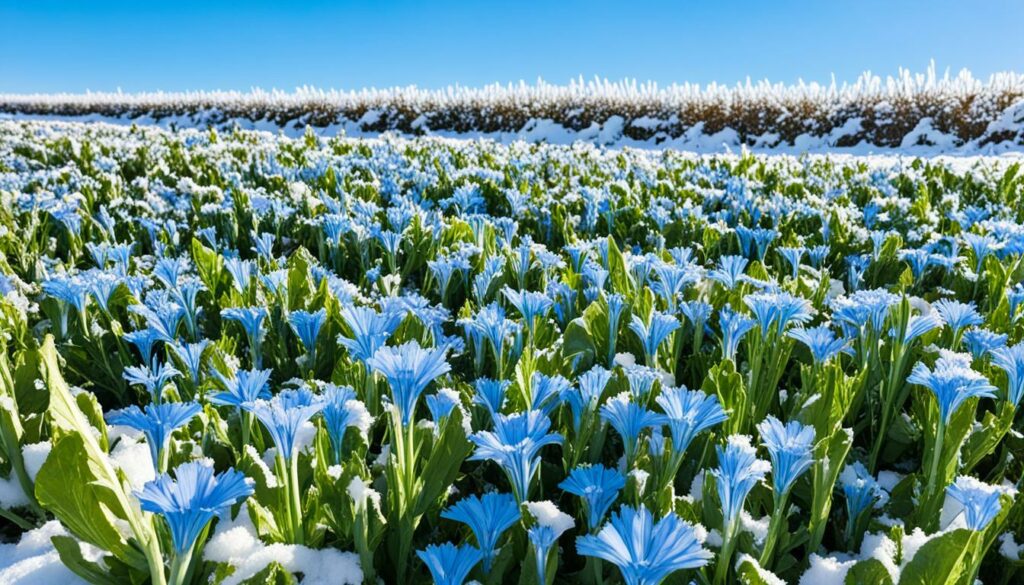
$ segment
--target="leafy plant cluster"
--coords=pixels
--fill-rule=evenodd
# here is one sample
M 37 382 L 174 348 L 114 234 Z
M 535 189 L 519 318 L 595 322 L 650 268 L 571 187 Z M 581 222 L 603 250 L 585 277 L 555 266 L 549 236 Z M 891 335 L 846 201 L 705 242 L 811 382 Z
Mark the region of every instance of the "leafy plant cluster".
M 2 122 L 0 131 L 0 478 L 25 497 L 4 503 L 0 522 L 11 539 L 55 519 L 68 531 L 51 541 L 63 564 L 89 584 L 297 583 L 311 570 L 280 559 L 333 550 L 351 568 L 332 579 L 356 583 L 766 583 L 815 581 L 829 571 L 847 583 L 1009 583 L 1019 579 L 1024 447 L 1017 411 L 1024 393 L 1024 192 L 1018 164 L 739 156 L 695 157 L 677 153 L 426 139 L 353 140 L 70 124 Z M 210 552 L 239 535 L 281 554 L 263 566 Z

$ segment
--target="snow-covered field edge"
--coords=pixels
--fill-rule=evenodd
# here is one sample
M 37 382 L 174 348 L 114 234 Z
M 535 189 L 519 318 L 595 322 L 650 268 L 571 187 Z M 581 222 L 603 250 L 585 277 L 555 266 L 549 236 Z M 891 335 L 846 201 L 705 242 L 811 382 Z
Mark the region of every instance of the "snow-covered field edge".
M 271 91 L 227 92 L 38 94 L 30 95 L 0 94 L 0 117 L 10 119 L 56 120 L 156 125 L 166 128 L 244 128 L 299 135 L 310 129 L 319 135 L 376 136 L 383 134 L 491 139 L 503 143 L 518 141 L 564 144 L 581 141 L 603 146 L 672 149 L 712 153 L 741 148 L 767 153 L 843 152 L 851 154 L 987 155 L 1024 151 L 1024 74 L 1002 73 L 980 81 L 964 70 L 955 76 L 936 74 L 934 67 L 919 75 L 903 70 L 895 77 L 881 78 L 866 73 L 853 84 L 796 84 L 748 83 L 735 86 L 683 84 L 664 87 L 627 81 L 575 81 L 563 86 L 544 83 L 428 90 L 413 87 L 378 90 L 343 91 L 300 88 L 292 92 Z

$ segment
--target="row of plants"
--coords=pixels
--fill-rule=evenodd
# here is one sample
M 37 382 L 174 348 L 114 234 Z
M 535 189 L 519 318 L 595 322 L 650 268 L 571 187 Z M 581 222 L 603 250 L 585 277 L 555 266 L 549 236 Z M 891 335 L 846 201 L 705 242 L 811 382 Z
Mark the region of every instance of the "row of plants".
M 0 122 L 0 481 L 0 528 L 14 541 L 56 521 L 65 531 L 51 540 L 62 564 L 84 582 L 168 585 L 211 583 L 705 583 L 1011 583 L 1018 579 L 1023 444 L 1017 412 L 1024 390 L 1024 211 L 1019 164 L 980 159 L 974 163 L 742 156 L 694 157 L 678 153 L 422 139 L 363 140 L 94 125 Z M 313 577 L 321 562 L 330 562 L 330 578 Z

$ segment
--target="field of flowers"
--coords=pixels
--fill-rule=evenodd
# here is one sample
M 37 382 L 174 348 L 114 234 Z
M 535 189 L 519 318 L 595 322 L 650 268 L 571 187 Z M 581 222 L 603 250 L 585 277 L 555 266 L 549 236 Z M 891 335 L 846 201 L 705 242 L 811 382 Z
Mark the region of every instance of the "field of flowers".
M 1024 441 L 1017 411 L 1024 393 L 1024 176 L 1010 159 L 947 161 L 845 157 L 727 156 L 418 138 L 355 139 L 6 120 L 0 130 L 0 584 L 202 584 L 464 583 L 501 584 L 956 584 L 1021 582 L 1024 506 L 1016 496 L 1024 473 Z

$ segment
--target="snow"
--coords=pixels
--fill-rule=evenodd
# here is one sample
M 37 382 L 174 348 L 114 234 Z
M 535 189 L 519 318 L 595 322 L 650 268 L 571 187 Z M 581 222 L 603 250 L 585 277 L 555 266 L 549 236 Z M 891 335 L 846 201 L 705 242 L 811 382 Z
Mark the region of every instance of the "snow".
M 759 519 L 755 519 L 745 510 L 741 510 L 741 530 L 748 532 L 753 536 L 755 543 L 759 546 L 763 543 L 767 536 L 771 519 L 770 516 L 765 516 Z
M 810 559 L 810 568 L 800 577 L 799 585 L 844 585 L 847 573 L 857 561 L 856 559 L 842 560 L 835 557 L 822 557 L 812 552 Z
M 23 459 L 25 467 L 30 479 L 35 480 L 42 466 L 52 449 L 52 444 L 47 441 L 25 445 L 22 449 Z
M 367 499 L 372 500 L 375 506 L 379 509 L 381 500 L 381 494 L 375 490 L 371 488 L 369 483 L 365 481 L 362 477 L 356 476 L 351 481 L 347 487 L 347 493 L 353 500 L 357 508 L 365 506 Z
M 332 548 L 316 550 L 300 545 L 274 544 L 268 545 L 261 542 L 249 517 L 247 508 L 245 504 L 233 521 L 221 521 L 204 549 L 204 559 L 215 562 L 230 563 L 235 569 L 234 573 L 223 581 L 222 585 L 238 585 L 275 561 L 291 573 L 303 573 L 300 585 L 360 585 L 363 578 L 357 555 Z
M 65 536 L 69 534 L 58 521 L 53 520 L 36 529 L 23 533 L 18 543 L 0 544 L 0 583 L 7 585 L 82 585 L 87 583 L 75 575 L 60 562 L 59 556 L 51 542 L 52 536 Z M 87 560 L 96 561 L 102 556 L 102 552 L 89 545 L 83 545 L 83 555 Z
M 30 501 L 22 489 L 19 481 L 12 470 L 8 479 L 0 478 L 0 507 L 7 509 L 29 505 Z M 25 467 L 30 479 L 34 481 L 52 448 L 50 442 L 41 442 L 23 446 L 22 450 Z
M 537 502 L 526 502 L 526 507 L 536 520 L 538 525 L 550 527 L 557 536 L 574 527 L 574 522 L 572 517 L 560 511 L 554 503 L 550 501 L 539 501 Z
M 880 486 L 888 492 L 892 492 L 895 487 L 905 476 L 894 471 L 883 470 L 878 472 L 877 481 Z
M 144 442 L 137 442 L 127 437 L 123 437 L 110 453 L 110 458 L 113 464 L 124 472 L 128 479 L 129 483 L 134 490 L 141 490 L 147 482 L 151 481 L 155 478 L 156 474 L 149 448 Z
M 261 471 L 264 477 L 267 487 L 272 488 L 278 487 L 277 477 L 266 463 L 261 457 L 255 447 L 247 444 L 244 448 L 246 453 Z
M 786 585 L 786 582 L 770 571 L 764 568 L 759 564 L 758 560 L 746 553 L 742 553 L 737 557 L 736 564 L 737 568 L 744 563 L 748 563 L 752 566 L 763 581 L 768 585 Z
M 356 427 L 364 440 L 367 439 L 369 429 L 372 425 L 374 420 L 365 406 L 360 400 L 350 400 L 345 403 L 345 408 L 350 414 L 351 418 L 350 426 Z
M 689 495 L 696 504 L 702 501 L 703 493 L 703 486 L 705 478 L 705 473 L 697 473 L 691 483 L 690 491 Z
M 1024 546 L 1017 544 L 1012 532 L 1005 532 L 999 536 L 1000 545 L 998 551 L 1005 558 L 1012 561 L 1020 561 L 1020 555 Z

